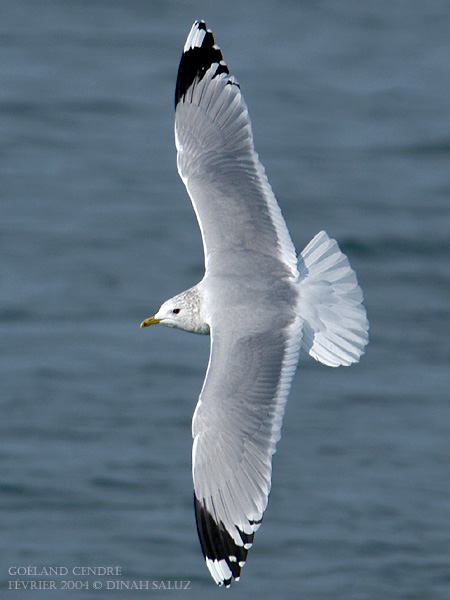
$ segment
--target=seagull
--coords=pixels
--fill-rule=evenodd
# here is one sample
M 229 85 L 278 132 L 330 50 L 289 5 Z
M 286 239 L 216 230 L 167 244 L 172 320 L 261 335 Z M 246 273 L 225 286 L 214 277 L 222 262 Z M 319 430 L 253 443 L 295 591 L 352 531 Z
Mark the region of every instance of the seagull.
M 179 66 L 175 95 L 175 135 L 178 171 L 190 197 L 202 236 L 205 265 L 205 275 L 197 285 L 164 302 L 156 314 L 140 323 L 142 328 L 157 323 L 210 337 L 210 355 L 205 378 L 192 421 L 192 469 L 196 523 L 202 550 L 209 571 L 216 584 L 228 586 L 239 578 L 267 506 L 271 486 L 272 460 L 280 434 L 285 406 L 301 348 L 323 364 L 335 367 L 358 362 L 368 341 L 368 321 L 356 275 L 335 240 L 322 231 L 317 234 L 298 257 L 278 204 L 255 149 L 248 110 L 237 81 L 230 73 L 212 33 L 202 21 L 195 21 L 187 38 Z

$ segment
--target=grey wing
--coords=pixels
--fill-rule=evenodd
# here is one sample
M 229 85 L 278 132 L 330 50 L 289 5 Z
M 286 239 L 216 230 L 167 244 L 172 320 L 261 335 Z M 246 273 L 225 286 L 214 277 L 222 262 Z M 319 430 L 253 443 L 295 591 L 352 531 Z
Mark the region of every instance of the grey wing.
M 197 527 L 206 563 L 212 576 L 218 584 L 230 585 L 232 579 L 238 579 L 256 530 L 261 522 L 267 504 L 271 483 L 272 458 L 280 433 L 285 404 L 297 363 L 302 334 L 302 321 L 292 315 L 281 322 L 274 322 L 271 327 L 249 334 L 243 334 L 228 323 L 211 328 L 210 360 L 203 388 L 193 418 L 193 474 Z
M 236 80 L 230 75 L 219 48 L 215 45 L 213 36 L 203 22 L 196 22 L 192 28 L 185 45 L 178 73 L 175 100 L 176 105 L 175 130 L 178 170 L 190 196 L 202 234 L 207 272 L 222 266 L 221 261 L 229 252 L 244 249 L 272 256 L 286 265 L 291 275 L 297 276 L 297 262 L 295 250 L 280 209 L 255 150 L 248 110 Z

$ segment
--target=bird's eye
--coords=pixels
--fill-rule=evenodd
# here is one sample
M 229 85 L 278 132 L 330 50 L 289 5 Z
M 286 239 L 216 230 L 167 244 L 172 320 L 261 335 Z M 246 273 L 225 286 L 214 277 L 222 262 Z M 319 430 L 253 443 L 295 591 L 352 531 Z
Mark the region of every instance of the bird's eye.
M 175 309 L 174 308 L 172 312 L 175 314 L 179 314 L 180 313 L 180 309 L 178 308 Z

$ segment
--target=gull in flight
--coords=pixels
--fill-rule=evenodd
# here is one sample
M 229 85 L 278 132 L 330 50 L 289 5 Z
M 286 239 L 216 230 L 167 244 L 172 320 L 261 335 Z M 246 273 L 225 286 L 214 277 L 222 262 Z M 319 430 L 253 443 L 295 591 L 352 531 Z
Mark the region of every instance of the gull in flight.
M 200 283 L 163 303 L 156 314 L 141 323 L 142 328 L 156 323 L 210 336 L 210 356 L 204 382 L 192 421 L 192 470 L 197 528 L 207 567 L 216 583 L 228 587 L 233 580 L 238 580 L 267 505 L 271 484 L 272 460 L 280 434 L 285 406 L 301 348 L 323 364 L 335 367 L 358 362 L 368 341 L 368 323 L 361 290 L 347 258 L 340 250 L 338 244 L 323 231 L 317 234 L 298 257 L 279 206 L 255 150 L 248 110 L 237 81 L 230 73 L 212 34 L 203 21 L 196 21 L 188 35 L 180 62 L 175 93 L 175 133 L 178 171 L 190 197 L 202 235 L 206 273 Z

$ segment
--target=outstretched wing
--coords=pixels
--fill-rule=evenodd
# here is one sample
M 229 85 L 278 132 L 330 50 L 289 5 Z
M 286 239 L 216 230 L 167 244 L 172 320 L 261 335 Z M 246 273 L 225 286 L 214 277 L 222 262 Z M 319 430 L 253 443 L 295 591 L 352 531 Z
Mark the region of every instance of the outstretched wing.
M 197 527 L 206 563 L 216 583 L 230 585 L 232 579 L 238 579 L 256 530 L 259 526 L 266 508 L 271 484 L 272 456 L 279 438 L 286 401 L 297 363 L 301 340 L 301 322 L 288 311 L 284 318 L 276 320 L 274 309 L 273 314 L 268 313 L 268 323 L 265 328 L 242 334 L 240 327 L 221 322 L 211 329 L 211 352 L 206 378 L 193 418 L 193 474 Z
M 219 48 L 215 45 L 213 35 L 206 27 L 204 21 L 195 22 L 186 41 L 178 72 L 175 97 L 176 112 L 175 125 L 178 170 L 190 196 L 202 235 L 207 273 L 219 268 L 216 261 L 225 252 L 243 249 L 282 259 L 293 276 L 297 275 L 296 253 L 279 207 L 254 148 L 251 126 L 247 108 L 237 81 L 230 75 Z

